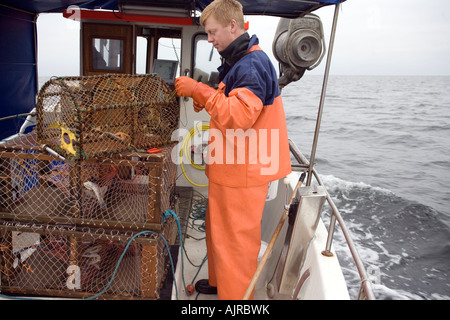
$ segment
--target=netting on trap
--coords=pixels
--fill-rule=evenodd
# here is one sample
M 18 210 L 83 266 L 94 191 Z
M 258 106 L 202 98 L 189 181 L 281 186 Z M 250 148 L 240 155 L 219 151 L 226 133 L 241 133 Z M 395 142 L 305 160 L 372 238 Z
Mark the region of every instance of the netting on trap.
M 45 144 L 60 154 L 73 159 L 85 159 L 131 149 L 145 149 L 164 145 L 170 143 L 172 132 L 178 127 L 179 115 L 179 105 L 176 99 L 175 91 L 170 89 L 158 75 L 134 75 L 108 74 L 93 76 L 54 78 L 45 83 L 39 92 L 36 106 L 37 114 L 37 138 L 40 144 Z
M 0 217 L 16 221 L 28 221 L 53 224 L 73 224 L 93 227 L 138 230 L 161 230 L 162 214 L 169 209 L 174 209 L 175 201 L 176 166 L 171 159 L 171 152 L 174 144 L 162 146 L 159 152 L 155 153 L 128 151 L 103 157 L 99 157 L 71 162 L 64 161 L 42 149 L 34 138 L 34 132 L 0 146 Z
M 0 220 L 0 286 L 2 293 L 47 296 L 54 296 L 78 298 L 119 299 L 155 299 L 159 298 L 163 282 L 170 266 L 169 252 L 166 243 L 170 245 L 173 241 L 172 225 L 175 221 L 171 218 L 166 221 L 161 235 L 151 232 L 140 234 L 129 232 L 119 232 L 115 230 L 83 228 L 31 223 L 20 223 Z

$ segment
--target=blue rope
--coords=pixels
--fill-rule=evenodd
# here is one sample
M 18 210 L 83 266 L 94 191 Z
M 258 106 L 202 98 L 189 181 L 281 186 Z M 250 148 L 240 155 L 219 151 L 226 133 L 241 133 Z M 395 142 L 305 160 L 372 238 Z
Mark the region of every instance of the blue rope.
M 83 300 L 91 300 L 96 298 L 105 292 L 109 287 L 112 283 L 114 279 L 121 262 L 127 250 L 131 244 L 134 239 L 140 235 L 149 233 L 151 234 L 155 234 L 161 237 L 163 240 L 165 244 L 171 263 L 171 267 L 174 279 L 174 283 L 176 292 L 176 297 L 178 301 L 178 292 L 176 283 L 175 278 L 175 274 L 174 265 L 170 252 L 170 248 L 166 240 L 162 234 L 151 231 L 142 231 L 133 236 L 128 242 L 118 261 L 116 265 L 116 267 L 110 280 L 103 290 L 96 294 Z
M 133 236 L 128 242 L 118 261 L 115 269 L 111 278 L 111 279 L 104 289 L 95 295 L 85 299 L 87 300 L 91 300 L 96 298 L 105 292 L 109 287 L 112 283 L 116 274 L 120 264 L 125 254 L 131 243 L 137 236 L 148 233 L 152 234 L 156 234 L 162 238 L 164 242 L 170 259 L 172 272 L 176 295 L 178 301 L 178 291 L 175 276 L 175 272 L 173 260 L 171 256 L 170 249 L 167 241 L 162 234 L 151 231 L 142 231 Z M 179 220 L 175 212 L 169 209 L 164 212 L 163 215 L 162 225 L 164 226 L 166 220 L 172 215 L 175 219 L 177 223 L 180 241 L 181 250 L 183 250 L 181 228 Z M 186 286 L 184 278 L 184 263 L 183 256 L 181 253 L 182 265 L 182 276 L 183 284 L 186 291 Z
M 165 219 L 167 219 L 172 215 L 175 219 L 177 224 L 180 242 L 181 254 L 182 274 L 182 279 L 185 292 L 187 292 L 186 287 L 186 285 L 184 277 L 184 268 L 183 249 L 184 251 L 182 236 L 180 221 L 174 211 L 169 209 L 170 210 L 166 210 L 163 214 L 163 219 L 162 223 L 164 227 Z M 173 273 L 175 287 L 176 289 L 175 274 L 175 273 Z M 177 301 L 178 299 L 178 291 L 177 293 Z M 172 265 L 173 267 L 173 262 Z

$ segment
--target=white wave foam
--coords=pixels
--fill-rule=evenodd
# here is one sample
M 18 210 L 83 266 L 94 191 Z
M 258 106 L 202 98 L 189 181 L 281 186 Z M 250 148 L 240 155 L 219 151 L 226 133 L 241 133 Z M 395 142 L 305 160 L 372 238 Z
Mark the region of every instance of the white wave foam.
M 425 300 L 422 296 L 409 292 L 399 289 L 392 289 L 382 284 L 373 284 L 373 288 L 376 292 L 378 297 L 378 299 L 382 299 L 403 300 Z
M 341 179 L 332 175 L 319 175 L 322 181 L 326 187 L 329 192 L 338 190 L 341 191 L 348 191 L 357 189 L 358 190 L 365 190 L 369 189 L 380 193 L 392 195 L 393 193 L 391 190 L 375 186 L 362 182 L 354 182 Z

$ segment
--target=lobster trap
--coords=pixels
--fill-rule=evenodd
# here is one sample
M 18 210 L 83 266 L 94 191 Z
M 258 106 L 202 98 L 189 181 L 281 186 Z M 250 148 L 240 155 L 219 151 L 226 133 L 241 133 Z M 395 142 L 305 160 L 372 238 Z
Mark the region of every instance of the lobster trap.
M 160 146 L 170 143 L 172 132 L 178 127 L 179 117 L 179 105 L 176 99 L 175 91 L 170 89 L 158 75 L 136 75 L 108 74 L 93 76 L 54 78 L 45 83 L 39 92 L 36 105 L 37 117 L 37 138 L 40 144 L 45 144 L 66 158 L 75 159 L 87 159 L 132 149 L 146 149 Z
M 0 145 L 0 288 L 2 293 L 81 298 L 158 299 L 170 264 L 170 245 L 176 247 L 177 227 L 172 217 L 165 217 L 163 213 L 176 208 L 175 184 L 177 168 L 172 158 L 171 134 L 178 127 L 179 105 L 172 90 L 156 75 L 102 75 L 85 77 L 52 78 L 39 91 L 36 108 L 36 130 Z
M 139 234 L 114 230 L 73 227 L 43 224 L 0 221 L 0 286 L 2 293 L 77 298 L 120 299 L 158 299 L 166 275 L 170 266 L 168 245 L 172 244 L 174 240 L 171 230 L 175 219 L 169 218 L 160 234 L 149 232 Z
M 135 230 L 161 230 L 162 214 L 167 210 L 174 209 L 175 200 L 176 166 L 171 159 L 171 152 L 174 144 L 162 146 L 155 153 L 128 151 L 106 157 L 100 157 L 69 163 L 43 150 L 35 140 L 34 132 L 0 146 L 0 217 L 16 221 L 28 221 L 52 224 L 72 224 L 103 228 Z

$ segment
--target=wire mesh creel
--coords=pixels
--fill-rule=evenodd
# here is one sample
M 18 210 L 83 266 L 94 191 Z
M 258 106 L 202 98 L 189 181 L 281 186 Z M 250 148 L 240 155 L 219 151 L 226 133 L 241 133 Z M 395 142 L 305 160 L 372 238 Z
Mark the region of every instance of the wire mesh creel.
M 134 75 L 108 74 L 95 76 L 54 78 L 45 83 L 38 95 L 36 108 L 37 112 L 37 139 L 40 144 L 45 144 L 67 158 L 73 160 L 90 158 L 128 150 L 145 149 L 164 145 L 170 142 L 172 133 L 178 126 L 179 116 L 179 105 L 176 99 L 175 91 L 170 89 L 158 75 Z
M 1 145 L 0 148 L 0 291 L 13 294 L 40 295 L 86 298 L 102 293 L 100 298 L 157 299 L 169 267 L 168 251 L 161 239 L 172 245 L 177 234 L 170 220 L 162 221 L 162 213 L 175 207 L 175 192 L 176 166 L 171 160 L 171 151 L 174 145 L 171 141 L 172 132 L 178 127 L 179 106 L 174 93 L 157 75 L 102 75 L 85 77 L 53 78 L 42 87 L 37 100 L 37 130 Z M 125 246 L 140 229 L 152 233 L 134 239 L 126 251 Z M 43 145 L 50 147 L 63 158 L 47 150 Z M 157 147 L 157 153 L 149 153 L 145 150 Z M 112 284 L 106 289 L 105 285 L 110 279 Z
M 159 299 L 163 282 L 170 267 L 167 250 L 163 238 L 151 233 L 134 238 L 135 233 L 84 227 L 5 221 L 0 220 L 0 289 L 2 293 L 77 298 L 94 298 L 100 293 L 99 299 Z M 173 244 L 174 240 L 172 233 L 173 219 L 169 219 L 161 233 L 169 244 Z
M 163 146 L 158 153 L 141 153 L 134 151 L 128 151 L 106 157 L 99 157 L 77 161 L 72 165 L 42 151 L 33 138 L 34 134 L 30 133 L 0 147 L 0 182 L 1 216 L 18 221 L 33 221 L 45 223 L 63 223 L 85 225 L 95 227 L 140 230 L 160 230 L 163 211 L 174 208 L 174 192 L 176 176 L 176 166 L 171 160 L 170 154 L 174 144 Z

